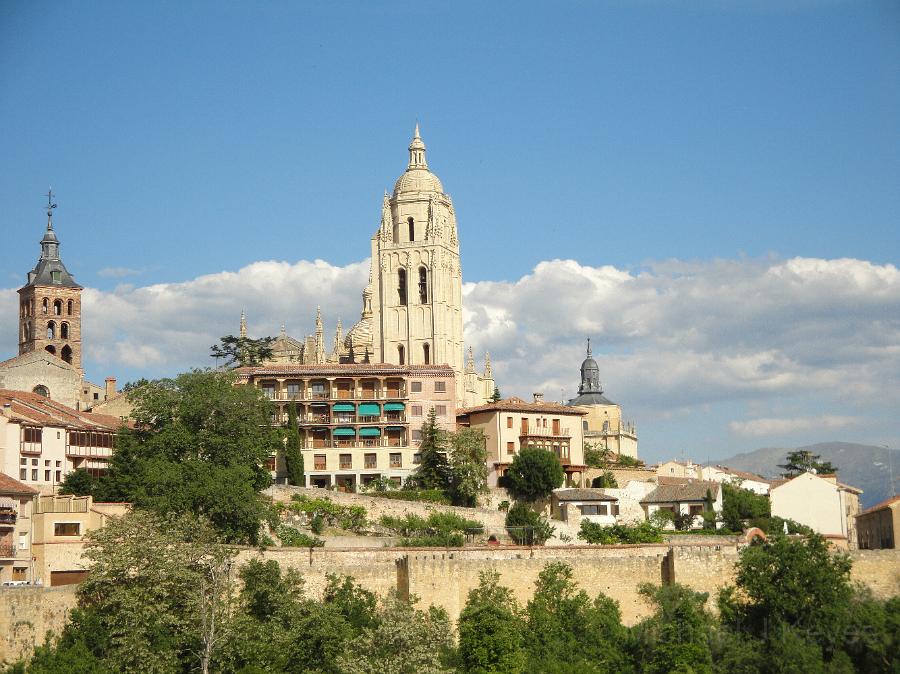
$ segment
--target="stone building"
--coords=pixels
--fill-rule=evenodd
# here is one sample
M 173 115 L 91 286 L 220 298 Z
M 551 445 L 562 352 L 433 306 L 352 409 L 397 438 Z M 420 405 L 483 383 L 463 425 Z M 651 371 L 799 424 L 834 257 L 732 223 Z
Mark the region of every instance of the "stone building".
M 341 364 L 276 364 L 257 367 L 242 367 L 235 370 L 239 383 L 257 386 L 278 406 L 272 424 L 283 426 L 288 422 L 288 407 L 293 405 L 297 413 L 307 487 L 335 487 L 345 491 L 358 491 L 360 487 L 380 478 L 402 484 L 419 464 L 418 448 L 421 440 L 421 427 L 431 409 L 435 410 L 438 425 L 452 431 L 455 426 L 456 401 L 454 371 L 447 365 L 405 365 L 345 363 Z M 269 465 L 274 478 L 281 483 L 287 476 L 282 457 L 273 457 Z
M 567 405 L 580 407 L 586 411 L 584 422 L 584 441 L 596 448 L 608 449 L 616 454 L 637 458 L 638 454 L 636 429 L 634 423 L 623 421 L 621 407 L 606 397 L 601 386 L 598 365 L 591 352 L 590 339 L 588 339 L 586 357 L 581 366 L 581 381 L 578 391 L 578 396 L 570 400 Z
M 485 434 L 488 466 L 488 486 L 497 487 L 499 479 L 509 467 L 517 453 L 524 447 L 538 447 L 553 452 L 561 462 L 565 473 L 567 486 L 582 486 L 586 466 L 584 460 L 582 421 L 587 412 L 579 408 L 544 401 L 542 394 L 535 394 L 534 400 L 530 402 L 514 397 L 473 407 L 460 409 L 457 413 L 457 425 L 480 429 Z
M 895 549 L 900 538 L 900 496 L 892 496 L 856 516 L 858 545 L 859 549 Z
M 269 364 L 382 363 L 401 366 L 448 365 L 454 373 L 457 405 L 479 405 L 490 399 L 495 387 L 489 356 L 485 355 L 484 369 L 478 372 L 471 352 L 464 359 L 460 246 L 454 205 L 439 178 L 429 169 L 426 159 L 426 149 L 417 125 L 409 148 L 408 166 L 396 182 L 391 194 L 384 194 L 379 225 L 371 240 L 371 257 L 368 283 L 362 293 L 361 317 L 345 334 L 339 319 L 332 344 L 326 344 L 321 311 L 317 311 L 314 335 L 298 339 L 282 331 L 272 344 L 273 356 Z M 241 336 L 247 335 L 246 318 L 242 315 Z

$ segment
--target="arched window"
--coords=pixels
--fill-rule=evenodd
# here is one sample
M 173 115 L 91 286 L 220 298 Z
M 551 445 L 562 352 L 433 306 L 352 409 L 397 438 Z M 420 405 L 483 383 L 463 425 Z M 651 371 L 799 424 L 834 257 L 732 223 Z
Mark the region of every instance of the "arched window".
M 53 355 L 56 355 L 56 350 L 55 346 L 51 345 L 45 346 L 45 350 L 49 353 Z
M 423 350 L 424 364 L 431 364 L 430 344 L 426 343 L 423 346 Z
M 73 300 L 69 299 L 67 303 L 67 315 L 72 315 L 74 305 Z
M 407 275 L 406 270 L 402 268 L 398 270 L 398 291 L 399 303 L 402 307 L 407 305 Z
M 60 325 L 60 339 L 69 339 L 69 324 L 66 322 L 62 322 Z
M 415 241 L 415 229 L 414 220 L 411 216 L 407 221 L 408 225 L 409 241 L 411 242 Z
M 419 267 L 419 283 L 418 287 L 419 293 L 419 300 L 420 304 L 428 304 L 428 290 L 427 271 L 425 267 Z
M 43 315 L 48 313 L 49 301 L 46 297 L 42 301 L 42 311 Z
M 61 352 L 61 359 L 70 364 L 72 363 L 72 350 L 69 345 L 65 345 Z
M 54 310 L 54 314 L 58 316 L 62 314 L 62 301 L 58 299 L 56 301 L 55 299 L 53 306 Z
M 42 385 L 38 385 L 33 388 L 33 393 L 37 394 L 41 396 L 49 398 L 50 396 L 49 390 L 46 386 Z
M 47 323 L 47 327 L 46 338 L 48 339 L 55 339 L 56 331 L 56 327 L 55 322 L 51 321 Z
M 399 365 L 405 365 L 405 350 L 403 345 L 398 345 L 398 357 Z

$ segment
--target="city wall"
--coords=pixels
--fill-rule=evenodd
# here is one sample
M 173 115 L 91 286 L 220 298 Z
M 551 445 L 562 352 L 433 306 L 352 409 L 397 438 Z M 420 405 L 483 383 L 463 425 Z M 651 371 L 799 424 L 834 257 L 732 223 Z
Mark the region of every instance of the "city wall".
M 300 549 L 295 548 L 243 549 L 238 554 L 238 564 L 254 559 L 278 561 L 283 568 L 297 569 L 304 577 L 306 594 L 320 597 L 330 574 L 351 576 L 364 587 L 380 594 L 394 590 L 418 597 L 420 606 L 437 605 L 446 609 L 453 620 L 457 619 L 471 589 L 477 586 L 481 571 L 497 570 L 502 584 L 513 589 L 520 602 L 530 599 L 538 575 L 547 563 L 561 560 L 572 567 L 574 580 L 592 596 L 602 592 L 619 602 L 625 624 L 634 624 L 652 612 L 638 591 L 641 584 L 678 582 L 710 595 L 709 606 L 714 610 L 717 590 L 732 581 L 739 550 L 737 543 L 699 542 L 632 546 L 569 546 L 533 548 L 499 547 L 448 549 L 394 548 L 342 549 L 330 548 Z M 34 645 L 42 643 L 46 630 L 61 631 L 69 609 L 75 604 L 75 585 L 56 588 L 0 588 L 0 662 L 14 660 L 30 652 Z M 869 587 L 878 598 L 900 595 L 900 551 L 894 550 L 853 551 L 853 579 Z

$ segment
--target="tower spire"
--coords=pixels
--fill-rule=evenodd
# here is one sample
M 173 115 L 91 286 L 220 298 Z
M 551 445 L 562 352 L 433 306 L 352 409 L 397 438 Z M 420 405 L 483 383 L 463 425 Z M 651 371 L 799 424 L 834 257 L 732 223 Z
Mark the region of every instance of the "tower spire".
M 586 357 L 591 359 L 592 355 L 590 341 L 590 337 L 587 337 L 587 348 Z
M 426 147 L 420 136 L 419 125 L 416 121 L 413 140 L 409 146 L 409 159 L 408 170 L 418 168 L 427 169 L 427 162 L 425 157 Z
M 47 231 L 52 231 L 52 219 L 53 209 L 57 208 L 57 204 L 53 202 L 52 186 L 48 190 L 47 196 L 48 200 L 46 210 L 48 218 L 47 227 Z
M 242 339 L 247 337 L 247 325 L 245 311 L 242 309 L 240 318 L 239 335 Z

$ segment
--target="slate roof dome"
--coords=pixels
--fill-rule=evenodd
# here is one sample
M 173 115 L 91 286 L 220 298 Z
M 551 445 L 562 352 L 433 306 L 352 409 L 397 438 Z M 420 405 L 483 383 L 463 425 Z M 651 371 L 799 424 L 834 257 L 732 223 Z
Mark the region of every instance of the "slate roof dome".
M 590 405 L 613 405 L 614 403 L 604 396 L 600 381 L 600 373 L 598 364 L 592 357 L 590 342 L 588 338 L 586 357 L 581 366 L 581 383 L 578 390 L 579 395 L 568 402 L 569 406 Z
M 406 170 L 395 183 L 393 194 L 395 197 L 403 193 L 430 192 L 443 193 L 443 186 L 439 178 L 428 169 L 426 158 L 426 147 L 420 136 L 418 123 L 416 125 L 413 138 L 409 147 L 409 163 Z

